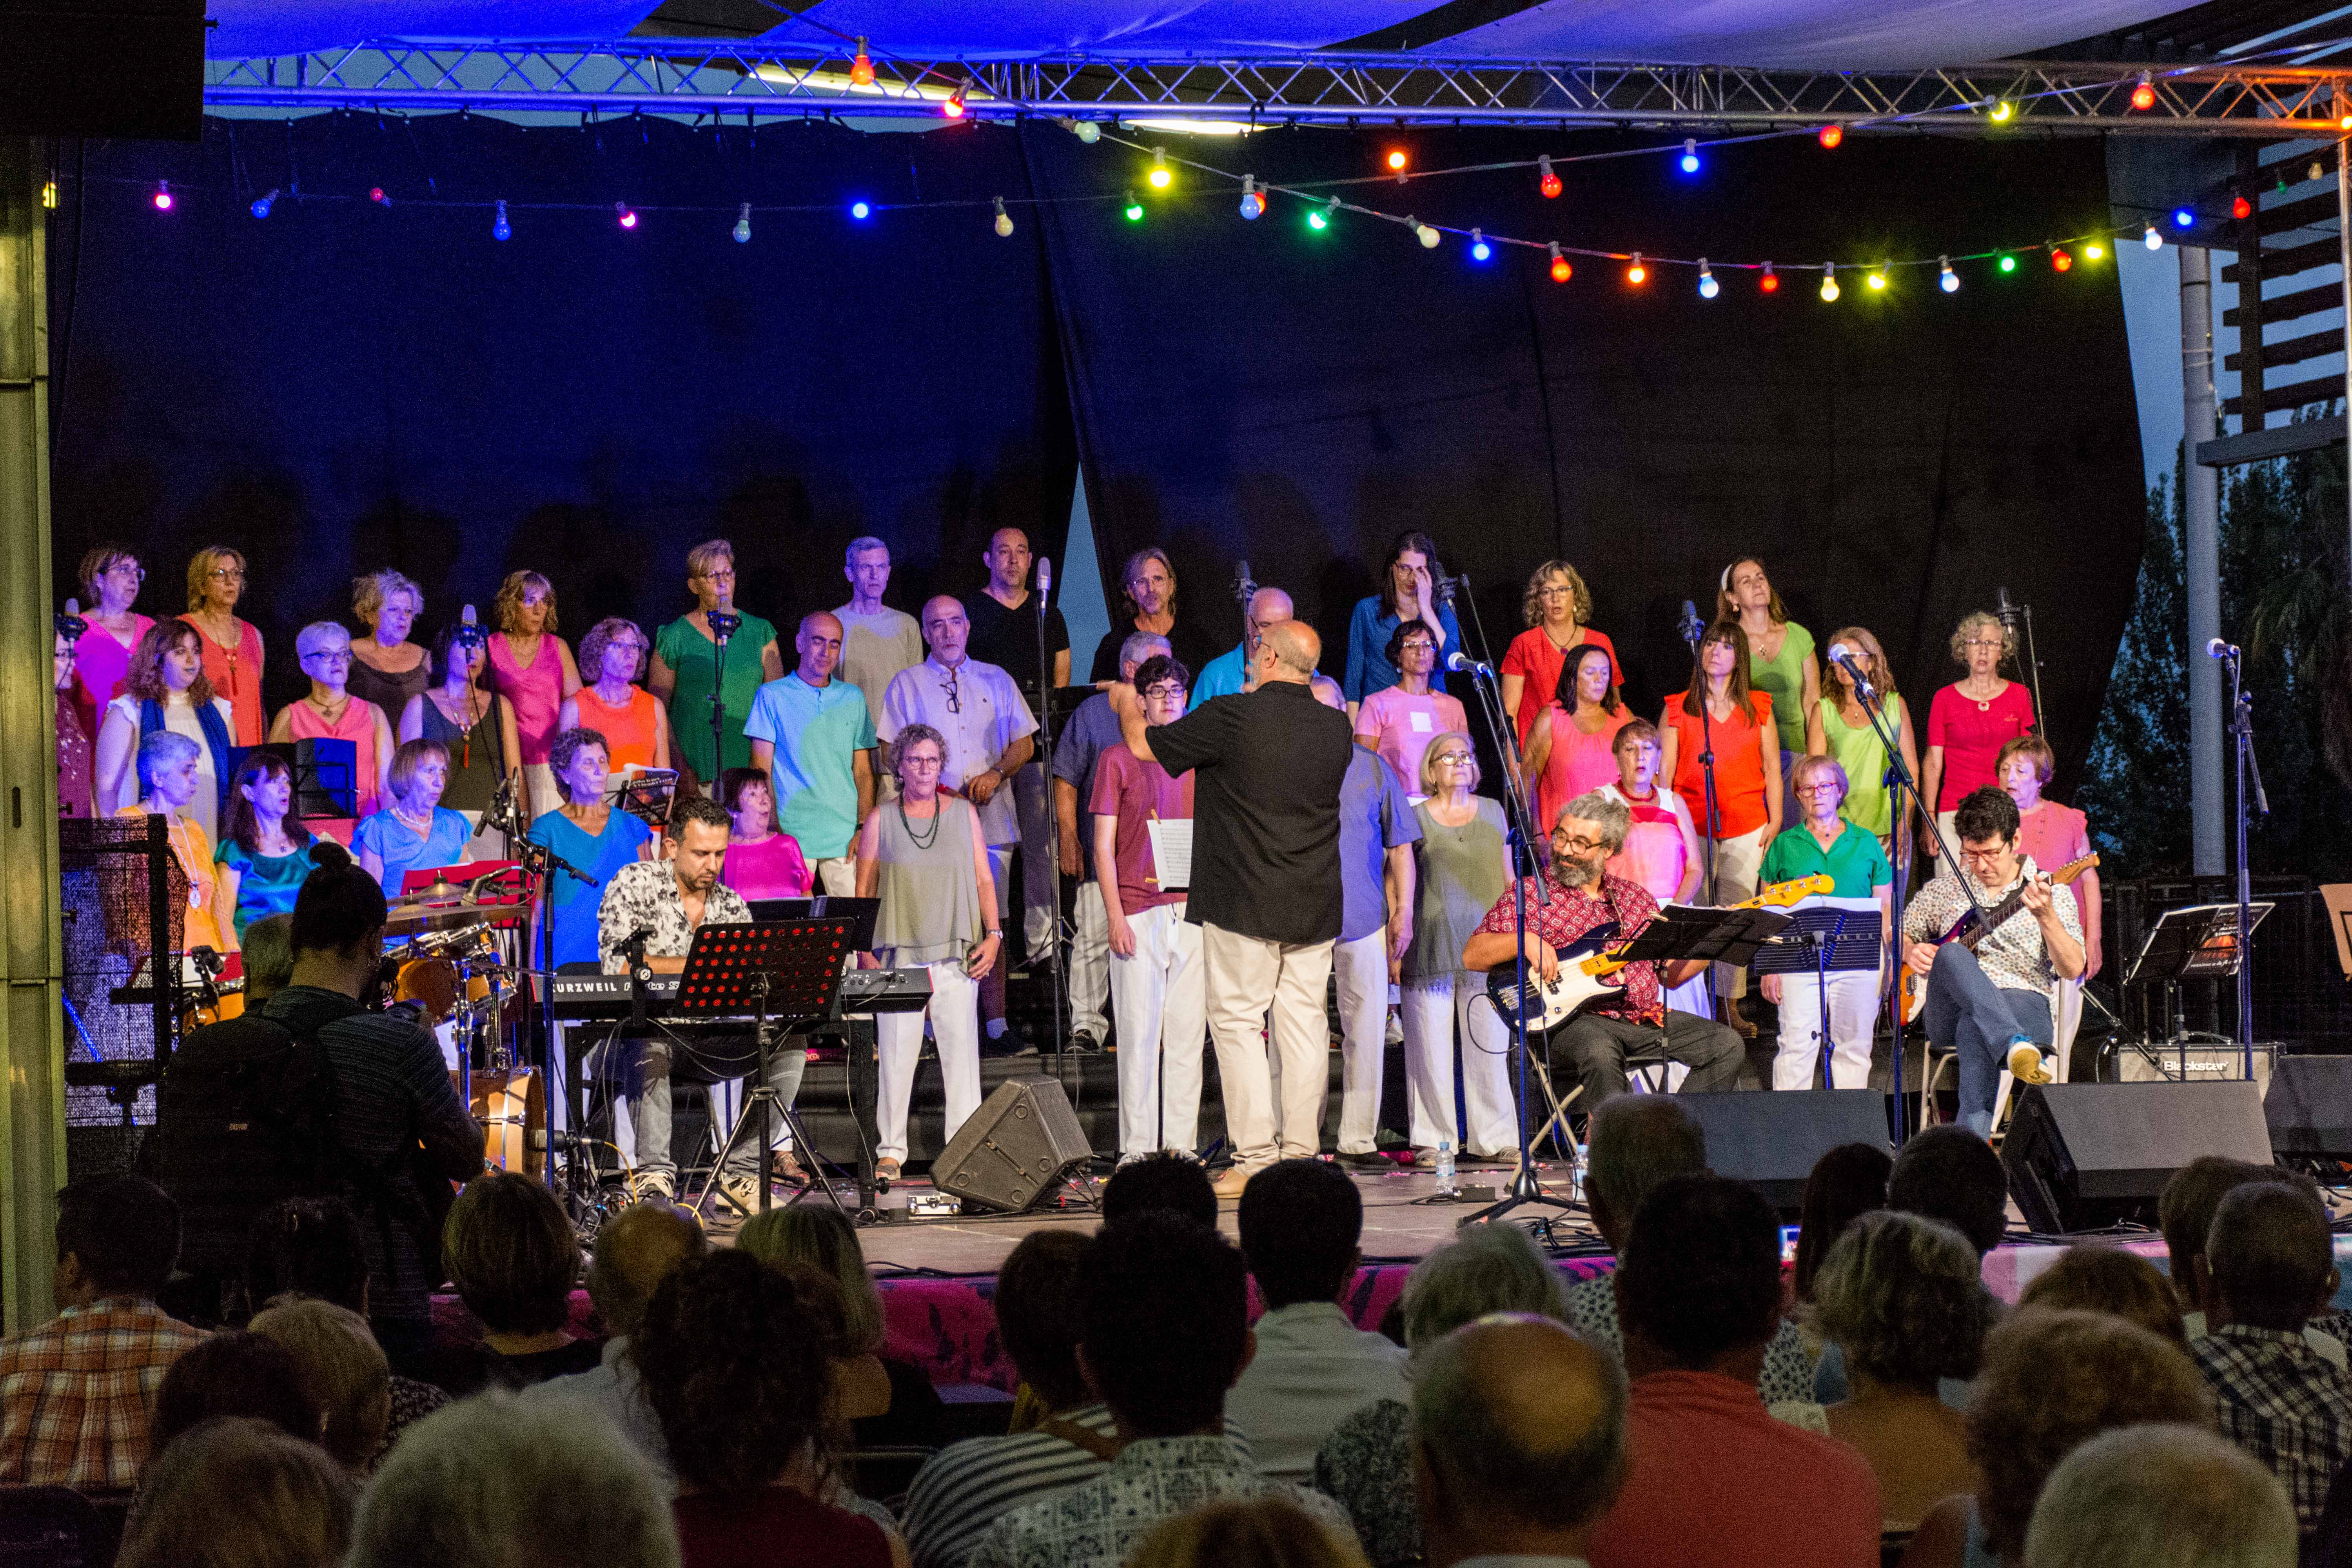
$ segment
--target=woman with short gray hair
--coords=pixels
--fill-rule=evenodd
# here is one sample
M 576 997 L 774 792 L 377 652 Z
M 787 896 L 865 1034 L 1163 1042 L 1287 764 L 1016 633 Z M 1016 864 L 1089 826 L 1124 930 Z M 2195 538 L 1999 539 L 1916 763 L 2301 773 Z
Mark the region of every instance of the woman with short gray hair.
M 354 816 L 363 818 L 373 814 L 390 787 L 389 772 L 395 750 L 390 721 L 381 708 L 349 690 L 349 677 L 354 663 L 352 637 L 339 623 L 324 621 L 304 626 L 295 640 L 298 661 L 310 680 L 310 694 L 280 710 L 268 732 L 268 741 L 276 745 L 311 738 L 352 742 L 356 751 L 351 783 L 356 798 Z

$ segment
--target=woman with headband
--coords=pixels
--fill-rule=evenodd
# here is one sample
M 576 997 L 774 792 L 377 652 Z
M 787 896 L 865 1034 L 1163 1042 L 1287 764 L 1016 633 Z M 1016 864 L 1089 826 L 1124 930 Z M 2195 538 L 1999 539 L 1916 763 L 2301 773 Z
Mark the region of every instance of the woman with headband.
M 1820 680 L 1814 641 L 1806 628 L 1791 621 L 1759 558 L 1744 555 L 1727 567 L 1720 581 L 1717 610 L 1717 620 L 1736 623 L 1743 636 L 1748 666 L 1747 683 L 1751 690 L 1770 696 L 1780 755 L 1780 775 L 1784 784 L 1793 780 L 1794 763 L 1806 753 L 1806 720 L 1820 700 Z M 1780 821 L 1797 819 L 1793 797 L 1783 795 Z

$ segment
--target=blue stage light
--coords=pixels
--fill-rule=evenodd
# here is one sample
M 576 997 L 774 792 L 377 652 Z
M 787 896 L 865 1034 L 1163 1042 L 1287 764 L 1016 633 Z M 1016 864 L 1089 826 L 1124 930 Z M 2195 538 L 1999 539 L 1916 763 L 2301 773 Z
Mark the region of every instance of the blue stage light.
M 868 219 L 873 212 L 869 203 L 863 199 L 859 199 L 851 203 L 850 215 L 854 219 L 861 221 Z

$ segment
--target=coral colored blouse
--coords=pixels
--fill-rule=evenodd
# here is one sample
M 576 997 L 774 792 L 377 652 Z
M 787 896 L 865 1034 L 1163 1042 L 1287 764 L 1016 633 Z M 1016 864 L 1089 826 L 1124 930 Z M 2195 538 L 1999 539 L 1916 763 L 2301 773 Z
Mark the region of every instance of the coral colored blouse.
M 1765 692 L 1751 692 L 1752 721 L 1744 724 L 1735 720 L 1713 724 L 1718 842 L 1752 833 L 1768 823 L 1762 748 L 1767 737 L 1778 752 L 1778 732 L 1772 720 L 1772 698 Z M 1687 804 L 1701 839 L 1707 838 L 1705 774 L 1700 762 L 1708 731 L 1700 718 L 1686 713 L 1683 696 L 1669 700 L 1664 717 L 1678 737 L 1676 773 L 1672 786 Z
M 1538 719 L 1557 698 L 1558 684 L 1569 652 L 1556 646 L 1541 626 L 1523 630 L 1509 645 L 1499 668 L 1499 674 L 1519 674 L 1525 680 L 1516 721 L 1523 752 Z M 1587 626 L 1581 628 L 1582 639 L 1575 647 L 1599 647 L 1610 656 L 1612 685 L 1622 682 L 1622 673 L 1611 637 Z
M 237 618 L 238 644 L 235 649 L 222 647 L 190 616 L 179 617 L 197 629 L 204 671 L 217 696 L 230 703 L 232 739 L 239 748 L 264 744 L 268 726 L 262 694 L 263 650 L 259 632 L 250 622 Z
M 608 766 L 615 773 L 631 764 L 651 768 L 656 760 L 657 700 L 649 691 L 633 685 L 630 698 L 620 707 L 607 705 L 591 684 L 574 693 L 580 727 L 600 731 L 608 742 Z
M 335 739 L 354 742 L 356 750 L 353 784 L 357 801 L 355 816 L 365 819 L 378 808 L 381 760 L 377 754 L 377 724 L 382 716 L 381 710 L 366 700 L 352 696 L 347 700 L 339 721 L 331 726 L 307 699 L 296 701 L 287 709 L 290 731 L 295 739 Z

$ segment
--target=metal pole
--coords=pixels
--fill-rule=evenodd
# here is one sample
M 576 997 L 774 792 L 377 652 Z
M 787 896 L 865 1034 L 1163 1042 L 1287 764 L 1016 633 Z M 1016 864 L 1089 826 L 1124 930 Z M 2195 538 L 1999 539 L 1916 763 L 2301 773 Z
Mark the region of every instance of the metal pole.
M 2222 694 L 2216 663 L 2202 652 L 2220 631 L 2218 524 L 2219 471 L 2196 460 L 2199 446 L 2216 437 L 2214 369 L 2210 252 L 2201 247 L 2179 247 L 2185 458 L 2181 476 L 2188 630 L 2194 871 L 2200 875 L 2220 875 L 2226 867 Z M 2259 363 L 2260 342 L 2248 343 L 2251 365 Z
M 2352 137 L 2345 137 L 2337 142 L 2336 184 L 2338 200 L 2340 285 L 2346 310 L 2345 326 L 2347 432 L 2352 434 L 2352 169 L 2347 169 L 2347 153 L 2352 152 Z M 2347 443 L 2347 536 L 2352 538 L 2352 442 Z

